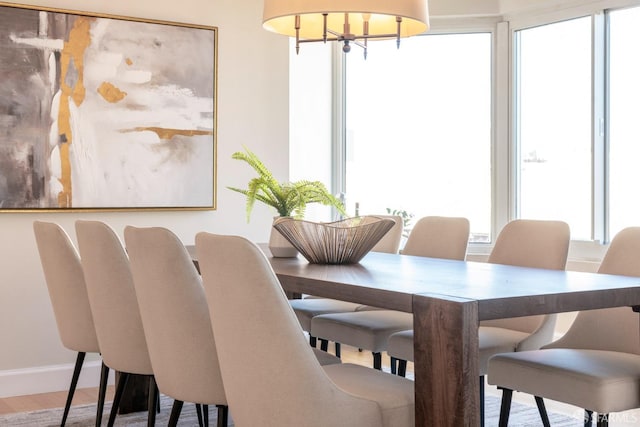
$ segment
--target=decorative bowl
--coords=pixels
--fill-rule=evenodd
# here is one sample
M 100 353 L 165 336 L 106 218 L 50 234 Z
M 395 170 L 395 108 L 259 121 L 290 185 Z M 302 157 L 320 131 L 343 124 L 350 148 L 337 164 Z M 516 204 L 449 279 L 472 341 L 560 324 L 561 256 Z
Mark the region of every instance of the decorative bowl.
M 368 216 L 361 216 L 328 223 L 313 222 L 283 217 L 276 220 L 273 225 L 310 263 L 319 264 L 350 264 L 359 262 L 396 223 L 391 219 Z

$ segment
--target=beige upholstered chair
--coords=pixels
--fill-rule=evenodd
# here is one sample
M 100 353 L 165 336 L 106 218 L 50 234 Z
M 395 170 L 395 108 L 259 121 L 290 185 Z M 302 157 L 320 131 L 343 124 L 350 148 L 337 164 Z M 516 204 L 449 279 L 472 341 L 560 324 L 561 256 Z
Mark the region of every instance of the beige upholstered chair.
M 567 223 L 556 221 L 515 220 L 507 224 L 499 234 L 488 260 L 491 263 L 512 265 L 536 268 L 565 269 L 569 243 L 569 228 Z M 479 355 L 481 412 L 484 412 L 484 378 L 487 368 L 487 361 L 492 355 L 503 352 L 513 352 L 539 348 L 552 341 L 557 315 L 546 316 L 533 316 L 481 322 L 479 330 Z M 413 330 L 406 330 L 393 335 L 389 338 L 388 351 L 390 356 L 404 361 L 408 360 L 413 361 Z M 399 373 L 404 374 L 405 362 L 401 362 Z
M 266 257 L 256 245 L 241 237 L 199 233 L 196 237 L 196 247 L 220 363 L 225 390 L 233 418 L 238 427 L 265 426 L 299 426 L 312 427 L 337 426 L 362 427 L 414 425 L 414 393 L 411 381 L 357 365 L 343 364 L 320 366 L 311 348 L 306 342 L 299 323 Z
M 307 298 L 291 300 L 290 303 L 304 331 L 309 332 L 311 327 L 311 319 L 315 316 L 323 314 L 349 312 L 357 311 L 361 306 L 360 304 L 325 298 L 319 298 L 311 297 Z M 397 215 L 374 215 L 379 217 L 392 219 L 396 223 L 372 249 L 372 252 L 397 253 L 401 242 L 403 229 L 403 218 Z M 316 338 L 310 334 L 310 343 L 312 347 L 316 347 Z M 336 343 L 336 355 L 340 357 L 340 350 L 339 343 Z M 322 344 L 324 350 L 326 350 L 327 342 L 325 339 Z
M 313 317 L 311 321 L 311 334 L 319 338 L 346 344 L 362 349 L 370 350 L 373 355 L 373 367 L 380 370 L 382 366 L 382 352 L 387 350 L 387 343 L 390 336 L 396 332 L 413 328 L 413 314 L 389 310 L 359 310 L 355 312 L 328 314 Z M 401 254 L 407 255 L 461 260 L 465 258 L 469 235 L 469 221 L 465 218 L 428 216 L 420 219 L 415 225 Z M 395 361 L 391 361 L 392 372 L 395 372 Z
M 512 390 L 524 392 L 535 396 L 544 425 L 549 425 L 542 398 L 547 398 L 585 408 L 585 425 L 591 425 L 593 412 L 598 413 L 598 426 L 605 427 L 608 423 L 608 414 L 640 407 L 640 331 L 638 315 L 629 307 L 581 311 L 570 328 L 562 338 L 538 350 L 496 355 L 488 361 L 488 382 L 503 389 L 503 396 L 500 425 L 507 426 Z M 600 273 L 640 277 L 640 226 L 622 230 L 615 236 L 599 268 Z
M 86 289 L 81 263 L 76 249 L 65 231 L 57 224 L 49 222 L 34 221 L 33 227 L 40 258 L 59 334 L 63 345 L 70 350 L 77 352 L 75 366 L 61 422 L 61 427 L 65 425 L 79 376 L 86 353 L 99 353 L 99 347 Z M 99 396 L 96 420 L 96 425 L 100 427 L 107 383 L 108 368 L 103 364 L 99 392 Z
M 127 251 L 129 256 L 137 298 L 154 374 L 160 392 L 175 399 L 168 426 L 176 426 L 184 402 L 195 402 L 202 408 L 204 424 L 208 426 L 208 405 L 216 405 L 218 409 L 218 427 L 227 426 L 228 411 L 210 319 L 200 276 L 182 242 L 169 230 L 162 228 L 142 228 L 126 227 L 124 233 Z
M 113 425 L 126 384 L 131 374 L 149 376 L 149 425 L 154 425 L 157 399 L 157 392 L 137 301 L 128 258 L 118 237 L 108 225 L 95 221 L 76 221 L 76 231 L 81 259 L 91 310 L 93 316 L 99 344 L 105 366 L 120 372 L 108 425 Z

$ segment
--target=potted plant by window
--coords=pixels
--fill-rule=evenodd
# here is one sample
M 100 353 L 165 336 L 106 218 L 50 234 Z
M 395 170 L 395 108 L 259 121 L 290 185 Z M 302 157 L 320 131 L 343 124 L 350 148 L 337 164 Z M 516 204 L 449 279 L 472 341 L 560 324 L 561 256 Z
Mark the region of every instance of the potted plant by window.
M 324 205 L 335 207 L 340 214 L 346 215 L 343 204 L 327 190 L 324 184 L 318 181 L 301 180 L 294 182 L 281 182 L 276 179 L 255 153 L 245 148 L 244 152 L 239 151 L 231 155 L 233 159 L 244 161 L 256 171 L 258 176 L 250 180 L 246 189 L 227 187 L 246 196 L 246 213 L 248 222 L 255 202 L 259 201 L 276 209 L 278 216 L 274 217 L 274 221 L 279 217 L 292 217 L 298 219 L 304 218 L 306 206 L 312 203 L 320 203 Z M 272 227 L 269 245 L 272 255 L 278 257 L 288 257 L 297 255 L 297 250 L 276 230 Z

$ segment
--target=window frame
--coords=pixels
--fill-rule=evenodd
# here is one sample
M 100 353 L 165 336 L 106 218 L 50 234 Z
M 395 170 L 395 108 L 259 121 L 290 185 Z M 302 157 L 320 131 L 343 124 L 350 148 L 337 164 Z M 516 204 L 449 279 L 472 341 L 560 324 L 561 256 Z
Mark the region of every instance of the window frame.
M 587 16 L 591 17 L 592 69 L 591 100 L 591 125 L 592 173 L 591 240 L 572 240 L 569 253 L 571 259 L 592 261 L 601 259 L 611 238 L 608 221 L 608 142 L 608 78 L 609 54 L 608 50 L 609 34 L 608 12 L 633 7 L 640 7 L 640 1 L 634 0 L 612 1 L 599 1 L 584 5 L 576 5 L 556 10 L 542 10 L 534 14 L 522 14 L 506 16 L 509 21 L 510 80 L 511 108 L 509 119 L 511 129 L 509 146 L 513 153 L 510 160 L 512 173 L 509 180 L 513 182 L 511 190 L 513 201 L 517 200 L 517 178 L 518 159 L 517 122 L 516 61 L 518 53 L 516 48 L 517 32 L 529 28 L 556 23 Z
M 501 171 L 496 158 L 496 128 L 497 112 L 498 108 L 504 109 L 504 105 L 497 106 L 497 79 L 496 74 L 498 67 L 496 62 L 499 58 L 504 61 L 506 52 L 498 55 L 497 35 L 500 18 L 496 16 L 491 17 L 459 18 L 432 18 L 430 31 L 424 36 L 435 35 L 482 33 L 490 34 L 491 40 L 491 104 L 490 108 L 492 125 L 490 138 L 491 164 L 491 192 L 492 196 L 490 242 L 495 240 L 497 225 L 508 222 L 504 220 L 497 221 L 496 216 L 498 201 L 496 197 L 498 173 L 506 176 L 505 171 Z M 346 117 L 345 97 L 346 74 L 343 59 L 344 55 L 338 45 L 333 50 L 333 79 L 334 83 L 332 92 L 333 104 L 333 129 L 332 150 L 333 154 L 332 191 L 336 194 L 344 194 L 346 190 L 346 149 L 347 145 L 345 129 Z M 469 251 L 484 254 L 489 254 L 491 243 L 483 243 L 469 242 Z M 369 55 L 375 55 L 375 42 L 369 48 Z M 349 55 L 358 54 L 357 50 L 349 53 Z
M 517 178 L 518 159 L 515 133 L 517 124 L 515 82 L 515 32 L 524 29 L 587 16 L 592 16 L 592 122 L 591 127 L 593 156 L 592 175 L 592 239 L 587 241 L 571 241 L 569 259 L 575 261 L 599 261 L 604 253 L 609 239 L 607 224 L 607 130 L 607 42 L 607 11 L 640 6 L 640 0 L 594 0 L 585 4 L 581 2 L 568 2 L 562 5 L 548 3 L 547 6 L 526 8 L 520 12 L 480 17 L 431 17 L 431 28 L 428 34 L 452 34 L 482 32 L 490 33 L 492 38 L 491 78 L 492 82 L 491 107 L 491 190 L 492 196 L 491 229 L 491 242 L 495 241 L 498 232 L 511 220 L 517 217 L 516 206 L 518 186 Z M 345 124 L 345 70 L 341 47 L 336 42 L 332 49 L 331 128 L 332 190 L 336 195 L 345 191 L 345 153 L 346 147 Z M 481 259 L 489 253 L 493 243 L 470 243 L 469 248 L 470 259 Z M 371 43 L 369 55 L 375 55 L 375 43 Z

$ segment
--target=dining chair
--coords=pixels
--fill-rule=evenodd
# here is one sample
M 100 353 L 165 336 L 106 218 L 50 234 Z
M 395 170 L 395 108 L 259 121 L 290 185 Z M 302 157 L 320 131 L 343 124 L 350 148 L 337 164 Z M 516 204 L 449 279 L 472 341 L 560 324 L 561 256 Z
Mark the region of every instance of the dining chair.
M 371 351 L 373 356 L 373 365 L 375 369 L 382 369 L 382 352 L 387 350 L 387 345 L 389 337 L 396 332 L 413 328 L 413 314 L 390 310 L 379 310 L 372 307 L 361 306 L 354 312 L 325 314 L 312 317 L 310 334 L 321 339 L 333 341 L 353 346 L 357 348 Z M 408 238 L 401 254 L 405 255 L 464 260 L 469 237 L 469 222 L 466 218 L 454 217 L 426 216 L 417 221 Z M 391 369 L 395 373 L 395 360 L 392 360 Z
M 499 425 L 507 427 L 513 390 L 534 395 L 544 426 L 550 426 L 543 399 L 546 398 L 585 408 L 585 426 L 591 426 L 594 412 L 598 414 L 597 427 L 607 427 L 610 413 L 623 411 L 640 407 L 640 330 L 638 314 L 628 307 L 581 311 L 563 337 L 537 350 L 495 355 L 488 362 L 488 381 L 503 391 Z M 630 227 L 619 232 L 611 242 L 598 270 L 598 273 L 640 277 L 640 227 Z
M 234 420 L 238 426 L 303 426 L 307 427 L 334 426 L 366 427 L 385 426 L 413 426 L 415 420 L 414 389 L 411 381 L 357 365 L 348 364 L 320 365 L 302 333 L 302 329 L 266 256 L 254 243 L 237 236 L 224 236 L 201 232 L 196 235 L 196 247 L 226 394 Z
M 565 266 L 568 252 L 570 232 L 567 224 L 560 221 L 521 220 L 510 221 L 500 232 L 488 259 L 489 263 L 502 264 L 526 267 L 562 270 Z M 488 359 L 496 353 L 522 351 L 539 348 L 552 341 L 555 328 L 556 319 L 555 315 L 533 316 L 487 321 L 481 321 L 479 329 L 479 353 L 481 422 L 484 426 L 484 390 Z M 400 360 L 399 374 L 404 375 L 407 360 L 413 361 L 413 330 L 405 330 L 389 336 L 388 351 L 389 355 Z
M 68 235 L 59 225 L 51 222 L 34 221 L 33 228 L 40 259 L 60 338 L 65 348 L 77 352 L 76 360 L 61 422 L 61 427 L 65 425 L 73 398 L 86 353 L 100 353 L 94 322 L 91 312 L 80 258 L 76 249 Z M 101 423 L 107 384 L 108 369 L 102 364 L 96 419 L 96 426 L 100 427 Z
M 77 220 L 75 226 L 79 249 L 91 310 L 93 316 L 99 345 L 105 366 L 118 372 L 118 378 L 108 426 L 113 426 L 128 381 L 131 375 L 145 376 L 149 381 L 148 408 L 148 426 L 154 426 L 158 396 L 149 355 L 128 258 L 119 238 L 108 225 L 98 221 Z
M 227 426 L 228 410 L 211 323 L 200 276 L 189 254 L 183 244 L 174 233 L 167 229 L 158 227 L 138 228 L 129 226 L 124 229 L 126 248 L 129 256 L 134 285 L 154 374 L 159 391 L 175 400 L 168 426 L 176 426 L 184 401 L 198 404 L 198 414 L 202 413 L 203 425 L 208 426 L 208 405 L 216 405 L 218 409 L 217 427 Z
M 363 306 L 360 304 L 332 299 L 309 296 L 310 297 L 290 300 L 290 303 L 304 331 L 309 332 L 311 327 L 311 319 L 315 316 L 323 314 L 350 312 L 356 311 Z M 404 224 L 401 216 L 395 215 L 373 215 L 378 217 L 391 219 L 395 222 L 393 226 L 371 250 L 372 252 L 397 253 L 401 242 Z M 317 343 L 316 337 L 310 334 L 309 339 L 311 347 L 316 347 Z M 323 349 L 326 350 L 328 342 L 322 339 L 321 344 Z M 339 343 L 336 343 L 336 355 L 340 356 L 340 350 Z

